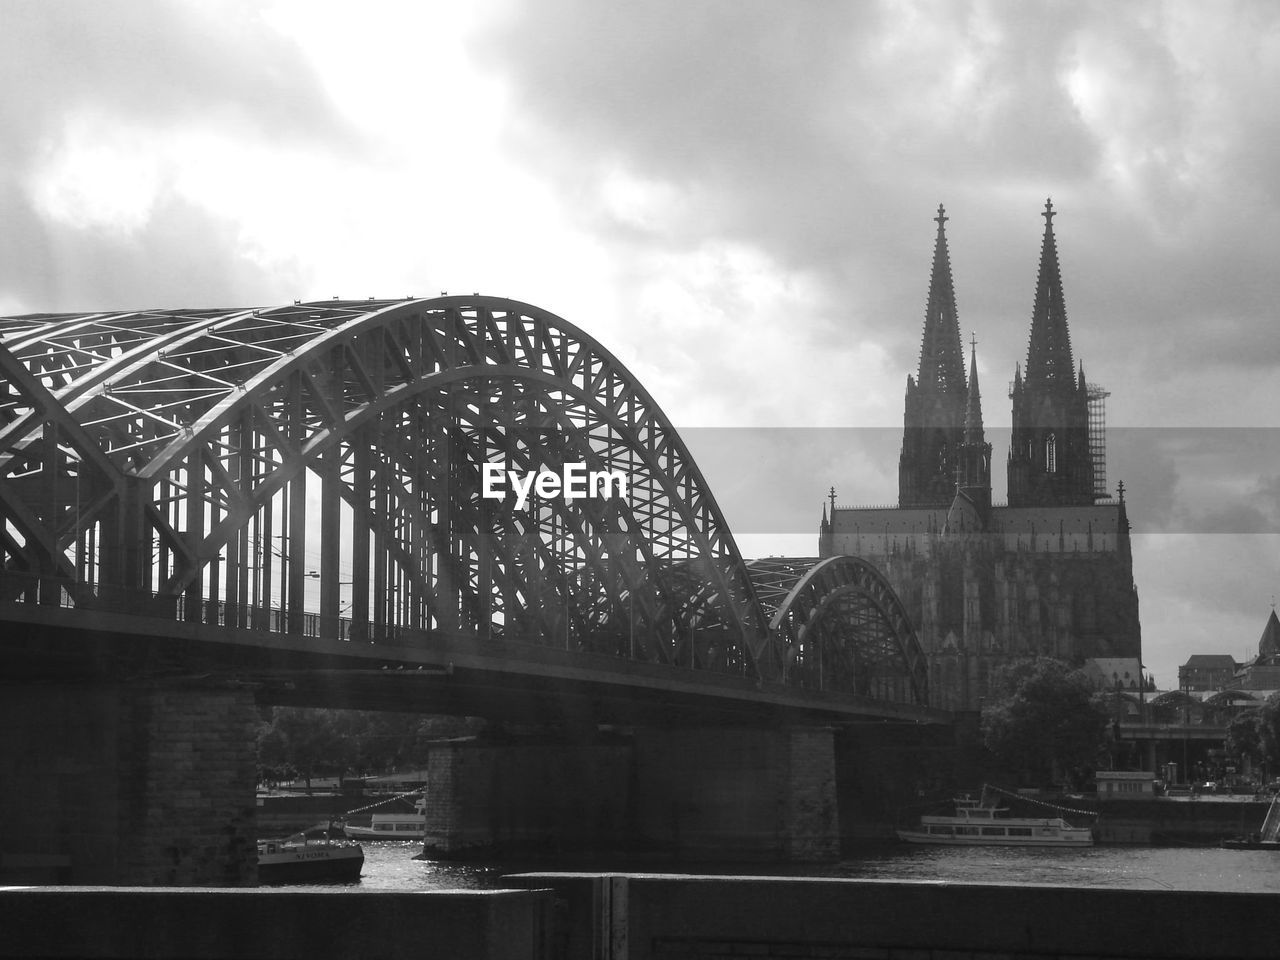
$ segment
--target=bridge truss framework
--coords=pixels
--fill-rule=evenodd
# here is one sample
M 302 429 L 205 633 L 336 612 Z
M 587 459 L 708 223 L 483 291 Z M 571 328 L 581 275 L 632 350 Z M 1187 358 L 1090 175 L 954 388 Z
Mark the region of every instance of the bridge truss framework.
M 432 641 L 433 635 L 468 636 L 748 677 L 757 681 L 925 705 L 925 661 L 901 604 L 875 568 L 855 558 L 744 561 L 703 476 L 663 411 L 617 360 L 583 331 L 546 311 L 516 301 L 475 296 L 422 300 L 318 302 L 262 309 L 38 315 L 0 319 L 0 602 L 121 611 L 238 629 L 317 637 L 354 644 Z M 570 462 L 628 478 L 627 497 L 532 497 L 526 506 L 482 496 L 486 462 L 522 473 L 563 470 Z

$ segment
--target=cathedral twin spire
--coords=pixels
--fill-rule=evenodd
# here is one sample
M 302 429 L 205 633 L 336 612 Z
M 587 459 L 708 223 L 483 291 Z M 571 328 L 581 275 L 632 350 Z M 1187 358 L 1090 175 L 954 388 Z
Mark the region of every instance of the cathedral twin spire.
M 923 389 L 946 394 L 964 393 L 966 388 L 963 356 L 961 350 L 958 316 L 945 230 L 946 217 L 944 208 L 940 203 L 935 221 L 938 225 L 922 341 L 917 386 Z
M 976 343 L 971 345 L 969 376 L 966 380 L 953 280 L 945 231 L 946 213 L 940 204 L 935 221 L 938 225 L 917 377 L 908 376 L 903 445 L 900 460 L 899 506 L 944 506 L 960 491 L 976 502 L 990 505 L 990 445 L 985 442 L 976 363 Z M 1009 505 L 1092 502 L 1087 430 L 1087 403 L 1083 369 L 1076 379 L 1053 222 L 1056 213 L 1048 200 L 1044 209 L 1045 225 L 1025 371 L 1018 364 L 1012 391 L 1014 431 L 1009 460 Z
M 1047 200 L 1043 214 L 1046 220 L 1034 303 L 1024 385 L 1049 389 L 1058 388 L 1073 390 L 1077 387 L 1058 256 L 1052 222 L 1054 215 L 1051 200 Z
M 899 472 L 899 502 L 901 506 L 923 506 L 949 502 L 954 493 L 961 441 L 965 428 L 968 396 L 955 295 L 945 231 L 946 213 L 940 204 L 934 221 L 938 224 L 917 376 L 907 378 L 905 425 Z

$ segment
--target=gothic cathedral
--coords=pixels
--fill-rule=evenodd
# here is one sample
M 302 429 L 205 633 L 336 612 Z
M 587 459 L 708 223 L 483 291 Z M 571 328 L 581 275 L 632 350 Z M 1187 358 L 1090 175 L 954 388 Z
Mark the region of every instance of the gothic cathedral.
M 907 380 L 897 508 L 854 509 L 835 506 L 822 516 L 820 555 L 850 554 L 871 560 L 886 574 L 910 612 L 929 663 L 930 705 L 951 710 L 979 710 L 1000 664 L 1043 655 L 1079 666 L 1088 658 L 1140 658 L 1140 628 L 1123 486 L 1114 500 L 1105 488 L 1104 390 L 1086 382 L 1083 366 L 1074 366 L 1050 202 L 1046 204 L 1044 233 L 1025 370 L 1018 364 L 1011 389 L 1012 430 L 1007 462 L 1008 505 L 992 505 L 990 443 L 985 440 L 975 347 L 971 347 L 967 378 L 942 208 L 935 219 L 938 224 L 918 373 Z

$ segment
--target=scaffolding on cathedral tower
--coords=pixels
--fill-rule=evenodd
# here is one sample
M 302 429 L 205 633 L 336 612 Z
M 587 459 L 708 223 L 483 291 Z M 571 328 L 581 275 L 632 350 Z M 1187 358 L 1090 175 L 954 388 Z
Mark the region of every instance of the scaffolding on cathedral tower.
M 1090 384 L 1087 389 L 1088 401 L 1088 446 L 1092 463 L 1093 493 L 1095 499 L 1106 499 L 1110 496 L 1106 479 L 1106 432 L 1105 399 L 1110 396 L 1110 392 L 1104 388 L 1095 384 Z

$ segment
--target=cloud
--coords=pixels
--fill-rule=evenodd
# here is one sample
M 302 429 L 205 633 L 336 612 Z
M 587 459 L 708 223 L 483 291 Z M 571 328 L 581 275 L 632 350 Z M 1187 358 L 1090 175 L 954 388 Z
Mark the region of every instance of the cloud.
M 977 330 L 992 383 L 1007 379 L 1024 350 L 1038 254 L 1042 197 L 1052 192 L 1063 215 L 1057 225 L 1078 356 L 1106 384 L 1136 377 L 1153 385 L 1146 394 L 1115 401 L 1131 426 L 1239 422 L 1239 414 L 1220 402 L 1197 408 L 1175 395 L 1170 370 L 1196 370 L 1213 402 L 1237 370 L 1275 367 L 1280 348 L 1263 319 L 1274 311 L 1271 254 L 1279 241 L 1276 204 L 1280 117 L 1265 90 L 1280 88 L 1280 10 L 1263 3 L 1236 3 L 1228 13 L 1191 4 L 1039 4 L 974 2 L 893 4 L 654 3 L 620 12 L 585 0 L 561 0 L 532 7 L 518 5 L 474 41 L 491 71 L 505 79 L 516 115 L 510 140 L 555 183 L 602 242 L 689 252 L 718 242 L 752 248 L 782 276 L 802 271 L 816 283 L 815 308 L 787 334 L 803 345 L 838 329 L 844 342 L 873 338 L 902 372 L 913 366 L 927 277 L 933 205 L 947 202 L 962 324 Z M 638 221 L 617 217 L 610 193 L 620 179 L 646 184 L 651 195 L 665 197 L 662 215 Z
M 188 122 L 241 124 L 261 135 L 283 138 L 330 133 L 334 120 L 320 92 L 318 78 L 296 46 L 259 18 L 256 5 L 242 1 L 211 4 L 142 0 L 118 7 L 82 0 L 49 4 L 36 0 L 14 0 L 6 5 L 6 29 L 0 39 L 0 60 L 3 79 L 0 115 L 5 121 L 7 152 L 23 154 L 44 135 L 55 134 L 65 117 L 84 111 L 156 126 Z
M 83 0 L 54 4 L 20 0 L 7 5 L 0 47 L 0 219 L 6 226 L 0 240 L 0 297 L 16 309 L 61 310 L 141 306 L 197 306 L 203 300 L 240 302 L 261 292 L 279 296 L 283 278 L 271 279 L 248 259 L 235 222 L 181 194 L 178 183 L 187 132 L 198 130 L 247 143 L 305 143 L 328 150 L 343 150 L 344 126 L 329 107 L 317 77 L 294 44 L 260 19 L 252 5 L 146 2 L 110 6 Z

